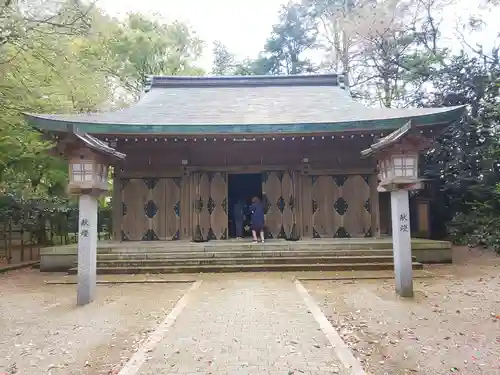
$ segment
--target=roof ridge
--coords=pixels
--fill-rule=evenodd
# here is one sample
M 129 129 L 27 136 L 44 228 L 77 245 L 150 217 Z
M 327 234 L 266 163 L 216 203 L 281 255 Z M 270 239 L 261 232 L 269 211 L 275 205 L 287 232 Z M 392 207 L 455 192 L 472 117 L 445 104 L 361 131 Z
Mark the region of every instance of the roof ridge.
M 335 73 L 329 73 L 325 74 L 279 75 L 230 76 L 156 76 L 152 75 L 147 78 L 147 84 L 148 88 L 156 88 L 209 87 L 248 87 L 283 86 L 342 86 L 344 81 L 344 77 Z

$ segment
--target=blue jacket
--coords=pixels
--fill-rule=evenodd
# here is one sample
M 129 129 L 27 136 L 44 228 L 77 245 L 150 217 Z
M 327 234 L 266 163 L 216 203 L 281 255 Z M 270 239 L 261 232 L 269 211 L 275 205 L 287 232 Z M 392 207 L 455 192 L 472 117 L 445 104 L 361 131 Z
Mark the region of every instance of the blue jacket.
M 264 211 L 262 203 L 258 202 L 257 203 L 253 203 L 251 207 L 251 224 L 255 226 L 264 226 L 264 220 L 265 216 L 264 215 Z

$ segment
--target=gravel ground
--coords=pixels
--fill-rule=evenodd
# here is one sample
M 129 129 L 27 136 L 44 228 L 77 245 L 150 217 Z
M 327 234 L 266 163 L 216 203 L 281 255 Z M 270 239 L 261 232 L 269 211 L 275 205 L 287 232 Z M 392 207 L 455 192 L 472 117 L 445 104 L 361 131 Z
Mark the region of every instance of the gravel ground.
M 181 296 L 186 292 L 191 284 L 153 284 L 107 285 L 98 286 L 96 302 L 83 307 L 76 307 L 76 285 L 45 285 L 43 280 L 48 277 L 35 270 L 19 270 L 0 275 L 0 375 L 9 374 L 38 375 L 42 374 L 63 375 L 86 375 L 117 374 L 122 366 L 130 357 L 139 344 L 167 315 Z
M 456 374 L 477 375 L 500 375 L 500 257 L 487 253 L 458 248 L 454 252 L 454 265 L 426 267 L 436 278 L 415 280 L 415 298 L 411 300 L 398 298 L 395 294 L 393 280 L 303 282 L 306 287 L 321 306 L 325 314 L 363 364 L 367 372 L 377 375 L 421 374 L 426 375 Z

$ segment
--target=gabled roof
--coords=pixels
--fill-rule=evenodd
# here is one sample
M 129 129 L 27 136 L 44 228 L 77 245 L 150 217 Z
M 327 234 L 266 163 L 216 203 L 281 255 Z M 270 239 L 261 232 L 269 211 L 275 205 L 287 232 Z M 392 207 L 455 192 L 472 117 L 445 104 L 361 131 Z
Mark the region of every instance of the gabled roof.
M 48 114 L 26 114 L 28 121 L 34 126 L 45 130 L 66 131 L 68 125 L 73 125 L 78 131 L 96 134 L 165 134 L 178 135 L 215 134 L 302 133 L 386 129 L 398 128 L 412 118 L 416 126 L 453 122 L 462 115 L 463 107 L 398 109 L 384 108 L 369 108 L 353 100 L 342 86 L 342 77 L 332 74 L 320 75 L 268 76 L 204 77 L 169 77 L 159 76 L 151 77 L 149 89 L 138 102 L 125 109 L 110 112 L 66 115 Z
M 74 132 L 73 134 L 79 139 L 88 147 L 93 150 L 103 154 L 109 156 L 122 160 L 127 156 L 123 153 L 116 151 L 116 150 L 100 140 L 86 133 L 82 133 Z
M 412 122 L 408 121 L 405 125 L 386 136 L 370 146 L 369 148 L 362 151 L 361 154 L 362 157 L 366 157 L 378 152 L 383 149 L 392 145 L 401 139 L 411 131 L 412 127 Z

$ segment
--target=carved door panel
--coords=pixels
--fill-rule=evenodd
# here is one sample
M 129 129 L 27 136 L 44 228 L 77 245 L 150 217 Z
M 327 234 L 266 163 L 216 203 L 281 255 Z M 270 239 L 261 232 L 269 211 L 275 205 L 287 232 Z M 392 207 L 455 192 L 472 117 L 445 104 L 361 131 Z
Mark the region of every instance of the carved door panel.
M 357 175 L 324 175 L 310 177 L 311 184 L 309 190 L 312 206 L 310 207 L 311 217 L 312 234 L 313 238 L 332 237 L 338 238 L 371 236 L 370 189 L 368 177 Z
M 148 217 L 148 203 L 150 199 L 150 190 L 147 183 L 144 179 L 122 179 L 121 183 L 122 189 L 122 212 L 123 216 L 122 221 L 122 240 L 125 241 L 129 240 L 136 241 L 146 239 L 150 233 L 150 220 Z
M 290 239 L 294 239 L 298 238 L 297 223 L 297 210 L 296 185 L 299 174 L 292 171 L 271 171 L 263 173 L 263 177 L 262 190 L 266 207 L 266 215 L 265 219 L 266 229 L 266 236 L 269 238 Z
M 271 171 L 262 173 L 262 186 L 263 202 L 265 206 L 265 220 L 266 238 L 280 238 L 282 219 L 282 215 L 279 208 L 285 203 L 280 200 L 281 194 L 281 181 L 283 177 L 283 172 L 279 171 L 277 172 Z
M 297 240 L 300 236 L 300 231 L 298 227 L 299 208 L 300 206 L 297 191 L 300 177 L 298 171 L 288 170 L 283 176 L 281 187 L 281 195 L 284 200 L 282 215 L 282 225 L 287 239 Z
M 332 238 L 335 233 L 335 223 L 338 222 L 338 214 L 334 208 L 334 204 L 339 196 L 340 194 L 339 190 L 332 176 L 324 175 L 320 176 L 310 176 L 310 195 L 311 199 L 310 203 L 311 207 L 310 211 L 312 215 L 311 220 L 312 238 Z
M 209 174 L 206 172 L 193 172 L 193 190 L 194 188 L 193 197 L 194 197 L 193 204 L 194 215 L 193 216 L 194 221 L 193 226 L 194 231 L 193 236 L 193 241 L 205 241 L 209 239 L 210 223 L 209 203 L 210 191 L 210 187 Z
M 156 183 L 152 190 L 151 199 L 156 208 L 156 213 L 152 218 L 152 229 L 155 235 L 161 240 L 178 240 L 180 236 L 180 178 L 160 178 Z
M 342 194 L 342 200 L 341 205 L 345 206 L 345 212 L 341 217 L 340 227 L 347 237 L 372 237 L 371 222 L 370 187 L 369 182 L 370 176 L 351 175 L 346 178 L 341 186 Z
M 208 240 L 220 240 L 228 238 L 228 218 L 227 195 L 227 174 L 224 172 L 209 173 L 210 190 L 210 194 L 208 202 L 208 210 L 210 217 L 210 227 L 208 235 Z

